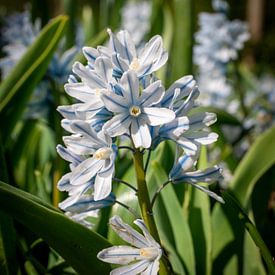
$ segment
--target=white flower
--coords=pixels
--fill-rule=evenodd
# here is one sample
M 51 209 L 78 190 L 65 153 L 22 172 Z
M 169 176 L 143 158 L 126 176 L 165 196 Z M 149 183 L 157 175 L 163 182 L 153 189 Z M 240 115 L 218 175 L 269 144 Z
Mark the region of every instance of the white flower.
M 127 72 L 128 70 L 132 70 L 136 71 L 138 77 L 141 78 L 152 73 L 157 70 L 167 62 L 168 56 L 167 52 L 163 48 L 163 43 L 162 38 L 158 35 L 151 38 L 149 42 L 145 44 L 143 48 L 137 53 L 136 47 L 128 31 L 124 30 L 121 31 L 115 36 L 109 28 L 108 32 L 110 36 L 109 47 L 100 46 L 96 49 L 89 47 L 84 47 L 83 50 L 85 57 L 87 58 L 89 67 L 93 68 L 96 59 L 100 56 L 104 56 L 109 58 L 112 60 L 113 68 L 113 77 L 120 78 L 124 72 Z
M 160 246 L 153 238 L 150 234 L 143 221 L 140 219 L 135 220 L 134 223 L 143 231 L 143 235 L 139 233 L 128 225 L 123 222 L 118 216 L 115 216 L 110 219 L 110 224 L 113 230 L 125 241 L 131 244 L 133 246 L 116 246 L 105 249 L 98 253 L 97 257 L 101 260 L 109 263 L 127 265 L 122 267 L 117 268 L 111 271 L 110 275 L 133 275 L 137 274 L 152 275 L 157 275 L 159 268 L 159 260 L 162 255 L 162 250 Z
M 154 82 L 140 93 L 139 79 L 134 71 L 131 70 L 125 73 L 124 73 L 119 84 L 121 92 L 121 96 L 111 92 L 103 91 L 101 97 L 107 109 L 116 115 L 104 125 L 103 128 L 110 136 L 115 137 L 130 132 L 133 141 L 136 148 L 142 147 L 149 148 L 151 144 L 151 138 L 149 126 L 157 126 L 171 121 L 176 117 L 173 111 L 166 108 L 153 107 L 155 104 L 159 103 L 164 95 L 164 91 L 160 81 Z
M 147 32 L 149 31 L 150 25 L 150 21 L 149 23 L 151 12 L 151 3 L 148 1 L 139 1 L 141 2 L 133 1 L 127 1 L 126 5 L 124 5 L 121 13 L 122 17 L 122 28 L 128 30 L 132 37 L 132 38 L 136 45 L 139 45 Z
M 174 165 L 169 174 L 169 178 L 174 184 L 181 183 L 188 183 L 192 185 L 198 189 L 206 193 L 213 198 L 222 203 L 224 203 L 223 199 L 215 193 L 204 187 L 198 184 L 202 182 L 210 184 L 222 178 L 221 168 L 217 166 L 211 167 L 204 170 L 195 170 L 195 165 L 197 160 L 197 156 L 189 156 L 186 154 L 176 156 Z
M 112 139 L 102 131 L 96 133 L 86 121 L 71 121 L 68 127 L 74 135 L 64 137 L 63 140 L 68 149 L 76 155 L 80 155 L 84 160 L 74 167 L 72 168 L 72 172 L 67 176 L 70 183 L 70 188 L 78 190 L 78 189 L 83 190 L 90 185 L 90 181 L 95 177 L 93 186 L 94 190 L 94 201 L 105 199 L 110 194 L 112 185 L 112 177 L 114 173 L 114 163 L 116 155 L 116 148 L 112 143 Z

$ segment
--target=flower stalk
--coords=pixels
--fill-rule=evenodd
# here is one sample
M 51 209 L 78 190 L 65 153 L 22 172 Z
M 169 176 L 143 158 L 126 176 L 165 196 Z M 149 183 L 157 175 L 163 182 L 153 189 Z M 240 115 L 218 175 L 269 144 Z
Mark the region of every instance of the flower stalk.
M 157 242 L 160 243 L 160 239 L 154 219 L 151 206 L 149 194 L 147 186 L 145 177 L 145 173 L 143 161 L 143 155 L 140 150 L 135 150 L 137 151 L 133 154 L 134 158 L 134 163 L 136 175 L 138 191 L 137 193 L 138 197 L 139 204 L 141 211 L 142 216 L 144 221 L 150 232 L 150 233 Z M 171 270 L 169 270 L 167 260 L 162 257 L 160 261 L 160 268 L 159 273 L 162 275 L 171 274 Z

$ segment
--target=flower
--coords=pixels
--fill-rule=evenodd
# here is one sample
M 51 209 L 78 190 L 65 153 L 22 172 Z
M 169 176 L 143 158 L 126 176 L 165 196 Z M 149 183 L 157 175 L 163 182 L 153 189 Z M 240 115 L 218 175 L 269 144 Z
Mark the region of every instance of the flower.
M 177 155 L 176 157 L 174 165 L 169 174 L 169 178 L 172 182 L 176 184 L 181 182 L 185 182 L 190 184 L 202 191 L 206 193 L 213 198 L 220 202 L 224 203 L 223 199 L 215 193 L 204 187 L 198 184 L 198 183 L 202 182 L 210 184 L 222 178 L 221 172 L 221 168 L 217 166 L 212 167 L 204 170 L 195 170 L 196 156 L 194 157 L 189 156 L 186 154 L 184 154 L 179 157 Z
M 100 46 L 96 49 L 89 47 L 84 47 L 83 50 L 85 57 L 87 58 L 89 67 L 93 69 L 95 61 L 99 56 L 106 56 L 112 60 L 113 68 L 113 77 L 120 78 L 124 72 L 127 72 L 128 70 L 132 70 L 136 71 L 138 77 L 141 78 L 150 74 L 157 70 L 167 62 L 168 56 L 167 52 L 163 49 L 163 45 L 162 38 L 158 35 L 151 38 L 149 42 L 145 44 L 143 48 L 138 53 L 131 37 L 126 30 L 121 31 L 115 36 L 109 28 L 108 32 L 110 36 L 109 47 Z
M 215 13 L 206 13 L 204 12 L 199 14 L 199 23 L 200 29 L 195 35 L 196 44 L 194 48 L 194 63 L 198 66 L 199 86 L 204 88 L 203 89 L 202 97 L 200 99 L 204 104 L 214 106 L 221 108 L 226 108 L 228 112 L 233 113 L 237 111 L 238 107 L 235 102 L 232 101 L 232 84 L 228 81 L 227 70 L 227 65 L 238 57 L 238 51 L 244 47 L 244 43 L 249 39 L 249 33 L 247 24 L 238 20 L 229 21 L 227 18 L 226 13 L 228 9 L 228 3 L 222 0 L 213 0 L 212 3 Z M 215 32 L 215 36 L 211 35 Z
M 125 241 L 131 244 L 133 246 L 115 246 L 105 249 L 98 253 L 97 257 L 101 260 L 109 263 L 127 265 L 113 270 L 109 273 L 113 275 L 126 274 L 133 275 L 141 273 L 146 274 L 157 275 L 159 268 L 159 260 L 162 255 L 162 250 L 160 246 L 153 238 L 150 234 L 143 221 L 140 219 L 135 220 L 134 223 L 143 231 L 143 235 L 139 233 L 128 225 L 123 222 L 120 217 L 115 216 L 110 219 L 110 224 L 113 230 Z M 128 264 L 132 262 L 135 263 Z
M 68 149 L 66 152 L 72 152 L 73 156 L 77 156 L 79 160 L 72 166 L 71 165 L 72 172 L 60 179 L 59 187 L 69 181 L 70 189 L 65 191 L 78 190 L 82 192 L 91 186 L 91 181 L 94 176 L 94 200 L 100 200 L 106 198 L 111 192 L 112 177 L 114 172 L 114 163 L 116 155 L 116 146 L 112 144 L 112 139 L 102 131 L 97 133 L 93 128 L 91 128 L 88 122 L 75 120 L 73 121 L 69 121 L 65 128 L 74 134 L 73 135 L 64 137 L 63 140 Z M 65 157 L 62 149 L 61 156 L 69 161 L 71 160 L 66 153 Z M 60 148 L 64 148 L 59 146 L 58 148 L 60 153 Z
M 149 148 L 151 144 L 151 138 L 149 126 L 157 126 L 171 121 L 176 117 L 173 111 L 166 108 L 154 107 L 155 104 L 159 103 L 164 95 L 164 91 L 160 81 L 154 82 L 141 92 L 141 96 L 139 89 L 139 81 L 135 72 L 131 70 L 125 73 L 124 73 L 118 85 L 119 85 L 121 91 L 121 95 L 114 94 L 113 92 L 105 91 L 102 92 L 101 96 L 106 108 L 110 111 L 115 113 L 115 116 L 110 120 L 104 124 L 103 128 L 111 137 L 119 136 L 129 132 L 136 148 L 142 147 Z
M 139 45 L 142 41 L 142 40 L 149 30 L 150 26 L 150 18 L 152 10 L 151 3 L 147 1 L 142 1 L 138 2 L 134 1 L 127 1 L 127 2 L 123 7 L 121 13 L 122 19 L 122 23 L 121 24 L 123 29 L 126 29 L 131 34 L 132 38 L 136 45 Z
M 91 180 L 80 185 L 72 185 L 70 181 L 71 175 L 72 177 L 72 172 L 69 172 L 62 177 L 59 181 L 57 186 L 60 191 L 66 191 L 69 193 L 69 197 L 60 203 L 59 204 L 59 208 L 66 212 L 66 215 L 72 219 L 88 227 L 92 227 L 91 223 L 86 220 L 89 217 L 97 217 L 99 209 L 113 205 L 115 202 L 115 196 L 111 193 L 105 198 L 101 200 L 94 200 L 94 178 Z M 71 171 L 74 171 L 75 167 L 82 163 L 85 159 L 83 156 L 79 156 L 68 149 L 60 145 L 57 146 L 57 151 L 62 158 L 70 162 Z
M 204 112 L 199 111 L 193 114 L 188 114 L 191 109 L 195 110 L 195 101 L 198 97 L 200 93 L 193 76 L 184 76 L 172 84 L 166 92 L 160 104 L 161 106 L 166 107 L 174 111 L 176 115 L 174 120 L 165 124 L 158 128 L 152 130 L 153 141 L 154 147 L 163 140 L 168 139 L 172 140 L 184 149 L 186 154 L 191 155 L 195 155 L 199 149 L 201 144 L 210 144 L 216 141 L 218 137 L 217 133 L 208 132 L 207 127 L 213 124 L 216 120 L 216 115 L 212 113 Z

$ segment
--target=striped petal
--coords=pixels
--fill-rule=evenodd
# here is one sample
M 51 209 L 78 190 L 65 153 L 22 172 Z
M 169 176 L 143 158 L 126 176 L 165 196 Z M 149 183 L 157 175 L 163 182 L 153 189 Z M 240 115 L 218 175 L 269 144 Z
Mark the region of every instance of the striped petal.
M 155 81 L 145 89 L 142 92 L 141 96 L 139 100 L 140 103 L 139 104 L 143 106 L 150 106 L 159 102 L 160 102 L 164 94 L 164 89 L 162 85 L 161 86 L 161 81 Z
M 96 201 L 104 199 L 108 196 L 110 195 L 112 187 L 112 174 L 111 174 L 107 177 L 102 177 L 98 174 L 95 179 L 94 190 L 94 200 Z
M 105 262 L 116 264 L 129 264 L 130 262 L 138 260 L 143 258 L 140 255 L 140 249 L 131 247 L 129 246 L 124 246 L 120 245 L 122 246 L 116 246 L 105 249 L 98 253 L 97 257 L 101 260 Z
M 110 272 L 110 275 L 134 275 L 139 274 L 145 270 L 148 266 L 150 262 L 147 260 L 143 260 L 136 263 L 121 267 L 115 269 Z
M 122 88 L 121 90 L 124 98 L 126 99 L 128 106 L 135 105 L 137 105 L 137 102 L 139 94 L 139 81 L 137 76 L 135 72 L 131 70 L 123 74 L 123 75 L 120 81 L 120 84 Z
M 149 246 L 148 242 L 144 236 L 143 236 L 127 224 L 123 222 L 119 216 L 113 216 L 110 220 L 109 224 L 110 224 L 113 230 L 125 241 L 136 247 L 140 248 L 147 247 Z
M 71 184 L 74 185 L 80 185 L 88 181 L 94 176 L 95 176 L 102 167 L 104 163 L 102 160 L 94 158 L 88 158 L 88 159 L 84 161 L 80 164 L 72 171 Z
M 116 113 L 122 113 L 128 110 L 129 106 L 130 107 L 127 101 L 123 97 L 116 94 L 112 92 L 106 91 L 105 91 L 101 93 L 101 98 L 104 103 L 106 108 L 110 111 Z
M 166 108 L 148 107 L 144 107 L 143 110 L 144 115 L 142 115 L 142 116 L 147 123 L 152 126 L 156 126 L 167 123 L 171 121 L 175 118 L 175 114 L 173 111 Z
M 158 259 L 150 263 L 148 267 L 147 266 L 146 270 L 141 273 L 141 275 L 157 275 L 159 270 L 159 261 Z
M 141 119 L 133 119 L 131 125 L 131 136 L 133 140 L 135 147 L 138 148 L 140 147 L 149 148 L 151 144 L 151 136 L 149 128 L 145 121 Z
M 122 113 L 124 114 L 119 114 L 115 116 L 110 120 L 104 124 L 103 129 L 105 131 L 112 137 L 119 136 L 129 131 L 129 127 L 131 123 L 132 119 L 130 115 L 126 114 Z

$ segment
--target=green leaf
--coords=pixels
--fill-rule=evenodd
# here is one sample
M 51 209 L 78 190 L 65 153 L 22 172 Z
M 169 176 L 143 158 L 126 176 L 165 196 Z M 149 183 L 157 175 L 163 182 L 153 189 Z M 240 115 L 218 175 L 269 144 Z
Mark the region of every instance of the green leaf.
M 33 91 L 36 86 L 42 78 L 45 73 L 57 46 L 64 33 L 67 20 L 67 16 L 59 16 L 51 21 L 41 32 L 33 44 L 28 49 L 22 58 L 8 76 L 2 83 L 0 87 L 0 123 L 6 125 L 3 134 L 3 140 L 5 144 L 14 128 L 17 122 L 20 118 Z M 8 121 L 10 123 L 4 123 Z
M 272 257 L 266 245 L 262 239 L 256 228 L 247 215 L 240 205 L 239 201 L 235 198 L 233 194 L 230 194 L 230 192 L 224 192 L 222 195 L 225 201 L 225 203 L 226 207 L 230 207 L 235 216 L 235 219 L 239 219 L 257 246 L 260 250 L 263 257 L 266 263 L 268 268 L 269 274 L 275 274 L 275 265 Z M 250 247 L 250 256 L 254 252 L 252 247 Z M 253 254 L 254 258 L 259 255 Z M 262 267 L 261 270 L 258 270 L 260 273 L 263 269 Z M 257 265 L 256 267 L 255 265 L 255 270 L 257 270 Z M 260 260 L 260 257 L 257 258 Z
M 176 251 L 180 258 L 185 270 L 186 274 L 195 274 L 195 265 L 194 252 L 192 238 L 186 215 L 184 216 L 182 209 L 172 185 L 168 185 L 162 190 L 160 195 L 167 214 L 168 220 L 160 213 L 155 213 L 155 217 L 157 224 L 161 224 L 160 219 L 164 219 L 165 223 L 170 223 L 171 228 L 172 232 L 170 233 L 173 237 Z M 152 161 L 149 172 L 148 177 L 148 185 L 154 186 L 154 188 L 158 188 L 161 184 L 167 180 L 167 175 L 163 169 L 157 161 Z
M 208 195 L 202 192 L 196 188 L 192 188 L 188 214 L 190 229 L 193 239 L 194 247 L 199 247 L 199 249 L 195 249 L 196 263 L 196 270 L 197 274 L 211 274 L 212 258 L 212 229 L 210 207 L 210 200 Z M 198 169 L 204 169 L 208 167 L 207 155 L 207 151 L 205 146 L 203 146 L 201 152 Z M 200 185 L 205 185 L 201 183 Z
M 12 218 L 1 210 L 0 211 L 0 274 L 6 275 L 13 274 L 17 274 L 16 248 L 16 236 Z M 1 170 L 0 176 L 0 180 L 8 181 L 8 177 L 6 164 L 2 145 L 1 140 L 1 134 L 0 137 L 0 172 Z
M 79 274 L 91 274 L 91 272 L 97 274 L 107 274 L 110 270 L 110 266 L 98 260 L 96 256 L 98 252 L 104 248 L 109 247 L 110 243 L 106 240 L 96 233 L 69 219 L 62 213 L 51 206 L 47 207 L 47 205 L 37 198 L 25 192 L 10 186 L 0 181 L 0 208 L 41 237 L 63 257 Z
M 170 1 L 173 14 L 174 24 L 173 44 L 170 58 L 171 60 L 171 82 L 187 74 L 192 74 L 192 56 L 193 34 L 193 18 L 194 20 L 193 11 L 193 0 L 174 0 Z
M 230 189 L 240 202 L 243 207 L 247 208 L 250 197 L 256 183 L 275 162 L 275 129 L 274 127 L 260 136 L 254 143 L 238 166 L 233 177 Z M 227 207 L 219 205 L 215 205 L 212 216 L 213 229 L 217 232 L 213 236 L 213 257 L 215 258 L 214 267 L 214 271 L 219 272 L 230 260 L 235 255 L 239 256 L 237 262 L 239 272 L 242 268 L 243 256 L 244 232 L 241 223 L 234 218 L 234 213 Z M 258 253 L 255 244 L 254 246 L 254 256 Z M 236 268 L 231 265 L 234 271 Z M 262 265 L 259 261 L 258 265 Z
M 275 162 L 275 126 L 260 136 L 254 143 L 241 162 L 235 172 L 230 188 L 241 203 L 245 208 L 251 195 L 253 189 L 256 183 L 260 178 Z

